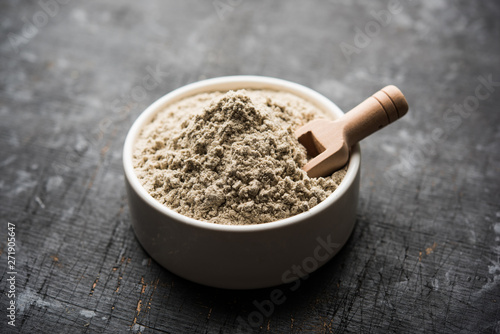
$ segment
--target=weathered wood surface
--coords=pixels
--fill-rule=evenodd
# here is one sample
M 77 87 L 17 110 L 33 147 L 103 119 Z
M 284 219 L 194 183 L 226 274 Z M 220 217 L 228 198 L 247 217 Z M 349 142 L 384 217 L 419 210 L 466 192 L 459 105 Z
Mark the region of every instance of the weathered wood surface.
M 243 330 L 260 333 L 334 333 L 381 332 L 499 333 L 500 329 L 500 68 L 500 6 L 498 2 L 415 1 L 401 0 L 400 7 L 390 7 L 387 1 L 219 1 L 219 13 L 211 1 L 73 1 L 55 6 L 51 0 L 42 3 L 5 1 L 0 4 L 1 39 L 0 50 L 0 214 L 1 332 L 42 333 L 235 333 L 242 318 L 260 326 Z M 411 107 L 409 115 L 363 142 L 362 182 L 357 224 L 348 245 L 331 262 L 302 282 L 296 292 L 282 285 L 286 300 L 260 319 L 253 304 L 268 299 L 272 288 L 253 291 L 227 291 L 203 287 L 175 276 L 152 261 L 134 238 L 127 207 L 121 165 L 121 150 L 127 130 L 144 107 L 172 89 L 203 78 L 238 74 L 258 74 L 288 79 L 316 89 L 347 110 L 386 84 L 397 84 L 405 94 Z M 7 222 L 16 225 L 16 328 L 7 326 Z M 488 79 L 498 83 L 484 86 Z

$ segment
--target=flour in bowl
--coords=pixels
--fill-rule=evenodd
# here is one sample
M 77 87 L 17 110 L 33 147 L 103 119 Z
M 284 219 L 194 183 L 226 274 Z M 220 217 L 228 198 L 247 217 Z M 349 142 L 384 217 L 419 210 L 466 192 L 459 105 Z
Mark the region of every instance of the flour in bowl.
M 212 223 L 237 225 L 260 224 L 290 217 L 308 210 L 327 198 L 339 185 L 345 174 L 346 167 L 327 177 L 311 178 L 301 169 L 307 161 L 306 151 L 294 136 L 294 130 L 313 119 L 328 117 L 312 104 L 290 93 L 266 90 L 239 90 L 237 91 L 202 93 L 176 102 L 159 111 L 149 124 L 145 125 L 138 138 L 134 148 L 133 164 L 139 180 L 152 197 L 169 208 L 185 216 Z

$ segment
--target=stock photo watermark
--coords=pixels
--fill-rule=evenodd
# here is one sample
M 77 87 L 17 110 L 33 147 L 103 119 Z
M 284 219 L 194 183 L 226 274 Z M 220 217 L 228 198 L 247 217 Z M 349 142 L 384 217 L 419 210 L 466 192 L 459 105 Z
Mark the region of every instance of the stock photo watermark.
M 220 20 L 223 21 L 226 19 L 227 15 L 233 12 L 235 8 L 236 8 L 241 5 L 244 1 L 245 0 L 213 0 L 212 4 Z
M 111 116 L 104 116 L 98 123 L 98 132 L 96 136 L 88 134 L 83 137 L 87 146 L 98 147 L 105 134 L 109 132 L 114 124 L 121 122 L 129 116 L 131 111 L 147 98 L 153 90 L 166 81 L 170 72 L 165 70 L 160 62 L 153 66 L 148 65 L 145 69 L 146 74 L 141 79 L 140 83 L 134 86 L 128 91 L 112 101 L 107 109 L 111 112 Z M 76 167 L 79 162 L 81 153 L 74 149 L 66 153 L 63 162 L 56 162 L 52 165 L 58 174 L 63 174 L 72 168 Z
M 26 44 L 36 36 L 39 34 L 40 30 L 48 24 L 50 20 L 59 14 L 62 6 L 66 5 L 73 0 L 41 0 L 37 2 L 40 9 L 31 16 L 29 17 L 24 16 L 20 18 L 24 24 L 18 33 L 10 32 L 8 33 L 7 37 L 12 48 L 15 53 L 19 52 L 21 46 Z
M 90 146 L 97 147 L 106 133 L 110 131 L 113 124 L 121 122 L 127 118 L 132 110 L 142 102 L 149 97 L 152 90 L 165 82 L 170 72 L 164 68 L 160 62 L 153 66 L 148 65 L 145 69 L 146 74 L 141 79 L 140 83 L 134 86 L 129 90 L 118 98 L 114 99 L 110 104 L 108 108 L 112 116 L 106 116 L 98 122 L 98 132 L 97 136 L 85 135 L 85 140 Z M 66 154 L 63 162 L 59 162 L 53 163 L 57 173 L 61 174 L 70 169 L 76 167 L 80 158 L 79 152 L 72 150 Z
M 16 227 L 14 223 L 8 222 L 7 225 L 7 269 L 6 276 L 7 274 L 6 285 L 6 294 L 9 301 L 6 309 L 7 313 L 7 325 L 15 327 L 16 317 L 16 278 L 17 274 L 16 263 L 16 230 L 15 232 Z
M 145 69 L 146 73 L 142 78 L 140 83 L 131 88 L 129 92 L 124 94 L 119 98 L 116 99 L 111 102 L 111 111 L 118 114 L 127 116 L 132 108 L 136 107 L 139 103 L 145 100 L 149 96 L 149 92 L 158 87 L 168 76 L 170 72 L 163 69 L 161 64 L 157 63 L 154 67 L 148 65 Z
M 442 119 L 444 122 L 444 126 L 438 126 L 430 132 L 430 141 L 421 146 L 414 146 L 410 152 L 406 156 L 402 156 L 400 162 L 388 170 L 384 172 L 384 178 L 391 184 L 397 182 L 397 178 L 394 178 L 394 171 L 403 177 L 407 177 L 411 174 L 415 167 L 423 163 L 427 154 L 431 156 L 437 154 L 437 147 L 440 142 L 446 139 L 448 132 L 457 130 L 463 123 L 464 119 L 468 119 L 471 115 L 479 109 L 481 102 L 490 98 L 492 94 L 500 85 L 500 81 L 494 81 L 492 74 L 487 75 L 482 75 L 477 78 L 478 83 L 475 88 L 473 94 L 468 95 L 460 102 L 454 104 L 444 112 Z
M 268 298 L 261 301 L 255 300 L 251 303 L 255 306 L 255 310 L 248 314 L 246 319 L 239 315 L 236 320 L 238 321 L 237 333 L 244 333 L 251 332 L 253 328 L 259 328 L 263 324 L 265 319 L 270 317 L 274 312 L 276 307 L 284 303 L 287 299 L 286 293 L 295 291 L 301 286 L 302 282 L 308 278 L 310 273 L 316 270 L 322 264 L 332 257 L 335 252 L 341 247 L 341 244 L 332 242 L 330 234 L 324 239 L 320 237 L 315 238 L 318 244 L 311 253 L 313 255 L 304 258 L 300 264 L 295 264 L 283 273 L 281 279 L 283 284 L 294 283 L 286 290 L 283 288 L 276 288 L 271 291 Z
M 351 63 L 353 55 L 361 53 L 361 51 L 369 46 L 375 38 L 376 39 L 381 33 L 383 28 L 388 27 L 393 21 L 393 17 L 403 12 L 404 6 L 400 0 L 389 0 L 386 9 L 376 10 L 370 10 L 370 16 L 374 19 L 365 23 L 365 25 L 361 28 L 357 26 L 354 28 L 355 34 L 352 43 L 342 42 L 339 45 L 342 53 L 348 63 Z M 421 35 L 424 35 L 429 31 L 427 30 Z M 407 1 L 411 2 L 414 0 L 409 0 Z

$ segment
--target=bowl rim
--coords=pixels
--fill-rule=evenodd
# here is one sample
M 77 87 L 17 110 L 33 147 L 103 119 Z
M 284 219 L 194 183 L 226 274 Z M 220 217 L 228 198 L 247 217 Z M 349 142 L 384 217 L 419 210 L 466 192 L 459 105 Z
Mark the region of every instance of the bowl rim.
M 337 189 L 323 201 L 307 211 L 287 218 L 265 223 L 245 225 L 225 225 L 198 220 L 178 213 L 154 199 L 141 184 L 134 170 L 132 157 L 134 144 L 145 123 L 164 107 L 179 100 L 199 93 L 226 90 L 214 88 L 221 85 L 235 84 L 240 87 L 245 84 L 271 86 L 260 89 L 281 89 L 303 98 L 325 112 L 333 112 L 338 118 L 345 113 L 334 103 L 323 95 L 305 86 L 289 81 L 272 77 L 249 75 L 237 75 L 212 78 L 199 81 L 178 88 L 161 97 L 145 109 L 133 123 L 126 136 L 123 149 L 123 165 L 125 177 L 135 193 L 151 207 L 168 217 L 182 223 L 201 229 L 225 232 L 254 232 L 282 228 L 305 221 L 321 213 L 340 199 L 354 183 L 357 174 L 360 168 L 361 155 L 359 143 L 352 148 L 346 174 Z

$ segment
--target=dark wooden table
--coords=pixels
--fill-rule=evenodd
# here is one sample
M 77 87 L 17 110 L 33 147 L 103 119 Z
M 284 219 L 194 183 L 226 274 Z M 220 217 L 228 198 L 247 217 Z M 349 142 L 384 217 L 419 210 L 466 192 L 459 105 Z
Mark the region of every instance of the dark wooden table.
M 1 332 L 42 333 L 233 333 L 237 331 L 263 333 L 339 333 L 378 332 L 500 333 L 500 4 L 496 1 L 343 1 L 247 1 L 243 0 L 191 1 L 90 1 L 44 0 L 29 2 L 3 1 L 0 5 L 1 38 L 0 51 L 0 214 Z M 271 288 L 252 291 L 227 291 L 197 285 L 176 276 L 153 262 L 137 242 L 131 227 L 121 165 L 122 145 L 130 125 L 147 105 L 173 89 L 201 79 L 234 74 L 255 74 L 282 78 L 306 85 L 326 95 L 346 111 L 386 84 L 397 84 L 408 98 L 412 110 L 399 123 L 381 131 L 362 144 L 363 160 L 361 190 L 356 226 L 350 241 L 332 261 L 305 280 L 295 292 L 282 285 L 286 300 L 269 312 L 259 312 L 255 305 L 269 298 Z M 8 326 L 9 302 L 15 301 L 15 327 Z M 10 251 L 16 266 L 10 269 L 8 233 L 15 234 L 15 245 Z

